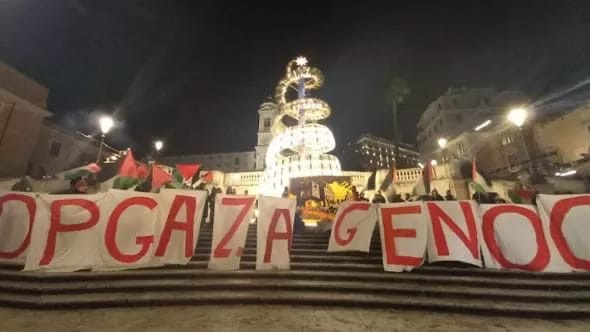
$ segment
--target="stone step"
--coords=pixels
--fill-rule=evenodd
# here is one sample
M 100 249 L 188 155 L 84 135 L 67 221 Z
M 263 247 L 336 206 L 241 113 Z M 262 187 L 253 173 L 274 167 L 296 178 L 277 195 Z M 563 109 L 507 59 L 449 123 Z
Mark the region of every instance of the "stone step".
M 323 249 L 311 249 L 291 248 L 291 254 L 300 255 L 336 256 L 359 257 L 382 257 L 381 252 L 372 251 L 368 253 L 356 251 L 340 252 L 328 252 Z M 197 247 L 194 254 L 209 254 L 211 251 L 211 247 Z M 256 247 L 246 247 L 243 252 L 246 254 L 256 254 Z
M 475 287 L 468 284 L 456 285 L 447 285 L 412 283 L 405 283 L 349 281 L 303 280 L 279 278 L 255 279 L 244 277 L 236 277 L 228 279 L 211 278 L 207 279 L 137 280 L 98 281 L 90 283 L 69 281 L 48 283 L 38 283 L 7 281 L 0 281 L 0 293 L 13 294 L 24 294 L 49 295 L 118 292 L 173 291 L 206 291 L 245 290 L 306 291 L 356 293 L 404 295 L 413 296 L 428 296 L 460 299 L 478 297 L 493 300 L 504 300 L 528 302 L 575 303 L 590 304 L 590 291 L 525 290 L 519 289 L 508 290 L 497 287 Z
M 255 280 L 273 279 L 278 278 L 292 280 L 352 281 L 373 282 L 405 283 L 431 284 L 456 286 L 467 285 L 476 287 L 494 287 L 507 289 L 549 290 L 572 291 L 590 291 L 590 284 L 587 280 L 551 279 L 539 279 L 535 278 L 525 279 L 512 277 L 501 273 L 496 273 L 467 276 L 458 276 L 452 273 L 440 274 L 434 274 L 424 273 L 425 268 L 421 268 L 408 273 L 362 272 L 305 270 L 259 271 L 250 270 L 230 271 L 218 271 L 199 269 L 170 268 L 141 269 L 135 270 L 94 272 L 84 271 L 77 272 L 55 273 L 24 272 L 0 269 L 0 280 L 25 281 L 35 285 L 56 282 L 85 282 L 89 284 L 99 281 L 120 280 L 147 280 L 154 279 L 158 280 L 187 279 L 220 279 L 247 278 Z
M 413 275 L 420 274 L 424 275 L 459 276 L 488 277 L 521 280 L 537 280 L 544 282 L 553 280 L 574 281 L 584 281 L 588 283 L 588 287 L 590 287 L 590 272 L 563 273 L 547 272 L 530 272 L 514 270 L 500 270 L 481 268 L 465 265 L 457 266 L 458 262 L 440 262 L 438 263 L 428 263 L 409 272 L 398 273 L 392 272 L 384 272 L 381 265 L 378 274 L 385 278 L 389 278 L 399 275 Z M 36 276 L 47 277 L 63 275 L 69 276 L 102 273 L 104 272 L 85 272 L 81 271 L 70 274 L 58 273 L 48 273 L 22 272 L 23 264 L 4 262 L 0 262 L 0 275 L 7 273 L 17 276 Z M 179 265 L 166 265 L 161 267 L 125 270 L 113 272 L 116 275 L 129 273 L 133 273 L 137 271 L 165 271 L 169 270 L 176 271 L 185 269 L 185 266 Z M 203 272 L 199 269 L 206 269 L 206 262 L 189 262 L 186 267 L 191 270 L 196 269 L 198 274 Z M 304 271 L 306 264 L 296 262 L 292 262 L 292 266 L 296 268 L 300 271 Z M 312 263 L 307 265 L 315 272 L 322 273 L 317 271 L 319 265 L 321 271 L 321 264 Z M 254 262 L 244 262 L 244 267 L 249 268 L 255 267 Z M 331 275 L 339 272 L 334 272 L 332 268 L 329 268 L 327 274 Z M 228 273 L 241 273 L 241 271 L 229 271 Z M 263 273 L 263 271 L 257 271 L 254 273 Z M 453 265 L 448 265 L 444 263 L 453 263 Z M 207 272 L 215 272 L 210 270 L 204 270 Z M 289 274 L 293 271 L 285 271 Z M 250 273 L 255 271 L 244 271 Z
M 363 256 L 325 255 L 301 255 L 292 253 L 290 256 L 291 262 L 315 262 L 327 264 L 348 263 L 352 263 L 354 262 L 362 264 L 378 264 L 382 269 L 382 260 L 381 256 Z M 209 261 L 210 255 L 209 253 L 197 253 L 192 257 L 191 261 Z M 241 256 L 241 262 L 249 262 L 256 261 L 256 252 L 251 253 L 247 252 Z
M 329 238 L 323 239 L 308 239 L 294 238 L 291 243 L 301 243 L 322 244 L 326 244 L 326 246 L 329 242 Z M 200 237 L 198 241 L 199 242 L 211 242 L 213 238 L 209 237 Z M 256 237 L 247 237 L 246 240 L 248 242 L 255 242 L 257 241 Z M 380 240 L 378 239 L 372 239 L 370 243 L 373 244 L 380 244 Z
M 327 263 L 323 261 L 309 261 L 305 262 L 291 261 L 290 265 L 292 270 L 309 270 L 316 269 L 314 270 L 335 271 L 383 271 L 382 264 L 357 262 L 350 263 L 346 262 L 334 263 Z M 178 266 L 178 268 L 207 268 L 208 264 L 208 259 L 197 261 L 191 261 L 186 265 L 182 266 Z M 255 269 L 255 259 L 253 260 L 242 260 L 240 264 L 240 269 Z
M 308 232 L 304 233 L 294 233 L 293 238 L 317 239 L 329 239 L 330 235 L 331 234 L 326 232 L 320 233 L 315 233 Z M 213 232 L 209 230 L 205 230 L 201 229 L 199 233 L 199 236 L 210 237 L 212 237 Z M 249 229 L 247 233 L 249 237 L 250 236 L 256 237 L 257 235 L 257 230 L 255 229 Z M 373 233 L 373 237 L 379 237 L 379 233 L 375 232 L 377 233 Z
M 395 309 L 412 309 L 416 310 L 508 315 L 547 318 L 573 318 L 590 316 L 590 303 L 553 303 L 549 305 L 544 301 L 538 303 L 532 302 L 520 302 L 504 300 L 491 301 L 487 299 L 472 296 L 455 300 L 418 293 L 412 296 L 404 294 L 385 294 L 349 293 L 326 291 L 279 290 L 249 290 L 203 291 L 199 290 L 130 292 L 115 292 L 88 294 L 36 295 L 22 295 L 0 294 L 0 304 L 18 307 L 52 309 L 67 308 L 135 307 L 140 306 L 206 304 L 274 304 L 297 305 L 317 305 L 390 308 Z
M 322 243 L 297 242 L 293 242 L 292 245 L 293 248 L 312 249 L 316 249 L 327 250 L 328 246 L 328 242 Z M 197 248 L 210 248 L 212 244 L 211 245 L 211 241 L 197 241 Z M 257 242 L 252 240 L 253 241 L 247 240 L 245 244 L 245 248 L 254 248 L 257 246 Z M 372 243 L 370 246 L 370 250 L 380 250 L 381 248 L 380 244 L 376 244 Z

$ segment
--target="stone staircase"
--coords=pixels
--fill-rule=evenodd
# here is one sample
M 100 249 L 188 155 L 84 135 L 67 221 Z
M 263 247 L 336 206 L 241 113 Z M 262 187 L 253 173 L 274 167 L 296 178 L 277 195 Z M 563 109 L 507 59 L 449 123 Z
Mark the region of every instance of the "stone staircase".
M 378 232 L 373 234 L 370 253 L 327 253 L 328 234 L 308 233 L 294 236 L 290 271 L 255 271 L 256 228 L 250 226 L 240 271 L 211 271 L 206 269 L 211 245 L 211 229 L 205 228 L 201 233 L 194 257 L 186 266 L 178 266 L 111 272 L 39 273 L 20 272 L 21 266 L 0 264 L 0 305 L 38 309 L 117 307 L 170 305 L 225 304 L 272 304 L 374 307 L 483 314 L 509 315 L 550 318 L 569 318 L 590 317 L 590 273 L 557 274 L 553 273 L 529 273 L 509 271 L 498 271 L 456 266 L 425 266 L 408 273 L 389 273 L 383 271 Z

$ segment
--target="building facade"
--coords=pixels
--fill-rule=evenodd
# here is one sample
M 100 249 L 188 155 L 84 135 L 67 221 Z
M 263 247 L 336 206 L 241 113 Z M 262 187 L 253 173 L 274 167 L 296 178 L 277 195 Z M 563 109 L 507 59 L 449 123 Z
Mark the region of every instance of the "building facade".
M 84 134 L 66 129 L 49 121 L 45 121 L 41 127 L 39 134 L 39 139 L 31 157 L 27 174 L 35 178 L 40 178 L 92 163 L 96 161 L 99 148 L 101 142 Z M 120 152 L 104 143 L 99 160 L 102 161 L 114 156 L 118 156 Z
M 556 158 L 559 163 L 566 164 L 574 163 L 590 158 L 590 103 L 581 106 L 570 112 L 563 113 L 541 122 L 534 125 L 534 139 L 542 153 L 555 151 L 557 154 Z
M 255 170 L 264 170 L 266 167 L 265 159 L 267 150 L 272 138 L 271 127 L 278 113 L 278 107 L 272 102 L 265 102 L 260 107 L 258 111 L 259 117 L 259 123 L 257 137 L 257 144 L 255 148 L 256 153 L 255 158 Z
M 463 133 L 473 131 L 479 125 L 499 115 L 505 115 L 511 108 L 525 104 L 528 100 L 520 91 L 498 91 L 492 88 L 449 88 L 446 93 L 439 97 L 429 105 L 421 116 L 417 125 L 418 134 L 417 139 L 418 149 L 423 160 L 433 159 L 433 155 L 439 150 L 438 141 L 441 138 L 451 139 Z
M 372 135 L 364 134 L 352 142 L 348 142 L 342 151 L 342 161 L 345 166 L 352 169 L 360 169 L 370 171 L 387 168 L 393 168 L 395 159 L 395 168 L 411 168 L 418 167 L 419 159 L 419 155 L 414 146 L 402 142 L 399 147 L 399 156 L 395 157 L 395 145 L 392 141 Z
M 239 152 L 217 153 L 170 156 L 166 156 L 159 158 L 162 163 L 170 165 L 179 164 L 201 164 L 202 169 L 226 172 L 251 171 L 255 170 L 256 166 L 256 151 L 248 151 L 244 152 Z
M 445 171 L 454 177 L 467 177 L 470 173 L 470 165 L 473 159 L 477 159 L 477 166 L 481 171 L 491 177 L 500 179 L 515 180 L 524 172 L 529 173 L 533 172 L 549 176 L 569 170 L 588 162 L 590 158 L 590 106 L 586 105 L 578 108 L 555 115 L 543 116 L 539 115 L 525 123 L 521 130 L 506 119 L 506 114 L 499 114 L 486 119 L 490 121 L 486 127 L 478 130 L 467 130 L 453 137 L 449 137 L 445 148 L 438 148 L 428 154 L 428 158 L 434 159 L 448 166 Z M 590 175 L 580 172 L 583 177 Z
M 62 128 L 48 120 L 52 115 L 46 108 L 49 89 L 36 82 L 15 69 L 0 63 L 0 178 L 15 178 L 29 175 L 38 178 L 47 175 L 51 175 L 96 161 L 97 154 L 100 142 L 88 136 Z M 105 145 L 101 155 L 103 159 L 119 152 Z
M 27 173 L 30 159 L 37 144 L 43 120 L 53 115 L 46 110 L 46 101 L 48 94 L 48 89 L 7 65 L 0 63 L 0 178 L 7 178 L 23 176 Z

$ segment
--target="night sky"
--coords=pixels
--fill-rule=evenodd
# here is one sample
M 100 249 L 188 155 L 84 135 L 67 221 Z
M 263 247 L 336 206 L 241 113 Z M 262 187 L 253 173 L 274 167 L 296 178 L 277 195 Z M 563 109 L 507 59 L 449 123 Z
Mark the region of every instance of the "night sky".
M 353 1 L 351 5 L 340 1 L 162 1 L 0 0 L 0 59 L 50 88 L 48 107 L 61 123 L 70 127 L 96 131 L 95 117 L 102 112 L 114 112 L 120 124 L 108 140 L 122 149 L 127 146 L 145 152 L 155 137 L 165 139 L 167 153 L 196 153 L 252 150 L 256 143 L 257 107 L 272 93 L 288 61 L 298 55 L 306 55 L 312 64 L 323 70 L 326 80 L 324 87 L 312 93 L 331 104 L 334 113 L 326 122 L 334 131 L 339 144 L 362 133 L 392 137 L 391 112 L 384 96 L 391 77 L 400 76 L 407 80 L 412 91 L 407 103 L 401 106 L 404 141 L 415 143 L 415 123 L 428 104 L 450 87 L 466 86 L 524 90 L 534 101 L 541 102 L 553 94 L 590 77 L 590 3 L 586 1 Z

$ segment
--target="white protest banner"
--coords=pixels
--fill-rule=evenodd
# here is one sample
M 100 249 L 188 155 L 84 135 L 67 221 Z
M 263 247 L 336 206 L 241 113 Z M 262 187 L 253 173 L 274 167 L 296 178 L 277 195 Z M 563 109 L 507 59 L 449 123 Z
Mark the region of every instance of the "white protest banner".
M 428 213 L 428 262 L 451 261 L 459 261 L 482 267 L 482 261 L 480 255 L 480 247 L 479 243 L 480 236 L 479 232 L 481 225 L 480 219 L 475 210 L 473 201 L 434 201 L 425 203 Z
M 543 222 L 547 238 L 553 240 L 549 243 L 552 254 L 557 251 L 557 256 L 566 264 L 569 271 L 589 271 L 590 269 L 590 202 L 590 195 L 540 195 L 538 200 L 539 204 L 539 213 Z
M 99 241 L 98 258 L 92 270 L 112 270 L 156 266 L 153 261 L 154 243 L 154 237 L 158 215 L 158 194 L 142 193 L 130 191 L 110 189 L 107 193 L 107 197 L 100 206 L 101 218 L 99 225 L 105 226 L 101 230 L 101 241 Z
M 328 252 L 351 251 L 356 251 L 369 252 L 370 249 L 371 239 L 377 220 L 377 205 L 372 205 L 368 202 L 356 201 L 346 201 L 340 204 L 339 208 L 334 220 L 328 248 Z
M 193 191 L 172 189 L 161 189 L 159 196 L 159 215 L 156 232 L 157 236 L 157 248 L 155 252 L 155 261 L 160 263 L 169 264 L 186 264 L 193 257 L 200 231 L 201 221 L 207 198 L 207 192 L 202 190 Z
M 35 219 L 36 207 L 35 194 L 30 194 L 18 192 L 0 192 L 0 261 L 9 262 L 24 263 L 27 255 Z
M 485 204 L 480 206 L 482 221 L 482 234 L 483 242 L 481 246 L 486 268 L 505 269 L 510 269 L 539 272 L 564 272 L 563 266 L 556 260 L 552 260 L 547 238 L 544 231 L 542 222 L 533 205 L 502 204 Z
M 285 269 L 289 269 L 290 265 L 290 254 L 293 232 L 294 217 L 296 205 L 296 200 L 285 198 L 278 198 L 261 196 L 258 202 L 259 216 L 257 222 L 257 245 L 256 270 Z
M 427 245 L 427 234 L 426 217 L 421 203 L 417 202 L 409 202 L 407 203 L 398 203 L 380 204 L 378 208 L 379 224 L 382 250 L 384 270 L 394 272 L 409 271 L 423 263 Z
M 220 194 L 216 196 L 215 207 L 211 254 L 209 264 L 209 269 L 220 270 L 235 270 L 239 269 L 241 258 L 245 244 L 247 234 L 248 224 L 252 217 L 255 198 L 254 196 L 241 196 Z
M 61 272 L 69 272 L 93 267 L 97 261 L 98 255 L 99 242 L 103 240 L 103 228 L 98 225 L 101 219 L 100 206 L 104 204 L 107 193 L 86 195 L 52 195 L 42 194 L 37 197 L 37 214 L 24 270 L 29 271 L 37 270 Z

